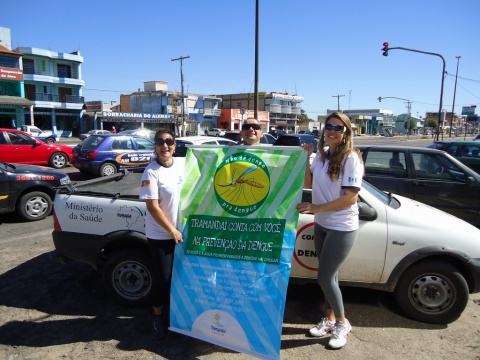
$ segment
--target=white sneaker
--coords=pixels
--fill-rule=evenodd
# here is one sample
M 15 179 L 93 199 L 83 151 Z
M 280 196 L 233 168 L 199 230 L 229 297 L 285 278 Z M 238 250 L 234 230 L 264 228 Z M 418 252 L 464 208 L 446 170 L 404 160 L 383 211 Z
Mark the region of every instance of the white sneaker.
M 329 341 L 329 346 L 334 349 L 338 349 L 341 348 L 346 345 L 347 339 L 348 334 L 352 331 L 352 327 L 347 319 L 346 323 L 338 322 L 336 322 L 331 337 Z
M 317 324 L 317 325 L 309 330 L 311 336 L 317 337 L 321 337 L 326 335 L 330 332 L 335 328 L 335 322 L 329 320 L 325 317 L 320 320 L 322 321 Z

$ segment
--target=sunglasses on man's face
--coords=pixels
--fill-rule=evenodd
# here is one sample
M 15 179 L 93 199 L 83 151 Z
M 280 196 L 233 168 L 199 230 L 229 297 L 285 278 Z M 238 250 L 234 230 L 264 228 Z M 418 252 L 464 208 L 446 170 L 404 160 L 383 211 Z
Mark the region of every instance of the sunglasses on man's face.
M 324 128 L 325 131 L 334 131 L 338 133 L 342 133 L 345 132 L 346 128 L 345 126 L 341 125 L 334 125 L 327 123 Z
M 249 130 L 251 128 L 254 130 L 259 130 L 261 129 L 260 125 L 255 123 L 250 123 L 252 124 L 243 124 L 242 126 L 242 130 L 245 131 Z
M 174 145 L 175 141 L 171 138 L 167 138 L 165 139 L 161 138 L 157 138 L 156 140 L 155 138 L 155 145 L 162 146 L 165 144 L 167 144 L 167 146 L 171 146 Z

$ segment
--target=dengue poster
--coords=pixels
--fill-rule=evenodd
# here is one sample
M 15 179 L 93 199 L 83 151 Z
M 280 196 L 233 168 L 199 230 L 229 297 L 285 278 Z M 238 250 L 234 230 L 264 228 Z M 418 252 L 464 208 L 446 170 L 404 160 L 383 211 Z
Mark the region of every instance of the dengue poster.
M 179 221 L 184 241 L 176 247 L 171 292 L 170 318 L 171 330 L 259 358 L 276 359 L 280 358 L 281 336 L 285 301 L 295 243 L 298 214 L 294 208 L 301 200 L 307 156 L 307 152 L 298 147 L 246 146 L 218 147 L 193 146 L 187 150 L 186 165 L 186 177 L 181 196 Z

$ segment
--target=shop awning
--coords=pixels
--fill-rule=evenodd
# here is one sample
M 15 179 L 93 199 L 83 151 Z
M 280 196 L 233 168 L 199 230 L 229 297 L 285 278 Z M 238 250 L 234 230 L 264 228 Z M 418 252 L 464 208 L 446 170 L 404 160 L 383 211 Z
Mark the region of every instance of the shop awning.
M 28 107 L 35 104 L 34 103 L 34 102 L 22 97 L 12 96 L 0 96 L 0 106 L 24 107 Z

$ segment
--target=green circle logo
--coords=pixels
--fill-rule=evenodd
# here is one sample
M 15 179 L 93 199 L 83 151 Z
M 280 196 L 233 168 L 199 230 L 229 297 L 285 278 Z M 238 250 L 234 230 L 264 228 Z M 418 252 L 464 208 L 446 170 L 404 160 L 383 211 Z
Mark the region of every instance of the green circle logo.
M 217 169 L 214 179 L 215 194 L 218 202 L 224 210 L 233 215 L 240 216 L 246 216 L 258 210 L 266 199 L 270 188 L 270 177 L 267 166 L 260 158 L 253 154 L 246 152 L 242 152 L 231 155 L 224 159 Z

